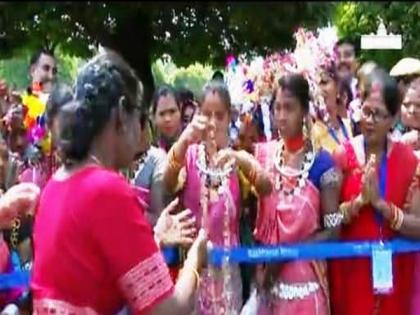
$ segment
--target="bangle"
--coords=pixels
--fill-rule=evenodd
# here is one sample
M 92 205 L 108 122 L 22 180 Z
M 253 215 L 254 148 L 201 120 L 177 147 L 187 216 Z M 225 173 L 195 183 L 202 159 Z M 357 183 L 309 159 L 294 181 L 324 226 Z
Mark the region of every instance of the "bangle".
M 171 169 L 173 169 L 177 170 L 182 168 L 182 163 L 179 162 L 175 155 L 175 150 L 176 149 L 172 148 L 169 154 L 168 162 Z
M 154 233 L 154 239 L 159 249 L 161 248 L 162 242 L 162 241 L 159 237 L 155 231 Z
M 343 202 L 339 207 L 339 211 L 343 216 L 343 220 L 341 220 L 345 223 L 349 223 L 350 221 L 350 219 L 348 211 L 351 205 L 351 203 L 349 202 Z
M 404 214 L 403 211 L 393 204 L 391 202 L 389 205 L 391 209 L 391 215 L 390 226 L 392 229 L 397 231 L 400 230 L 403 223 L 404 218 Z
M 341 225 L 344 219 L 344 215 L 343 212 L 339 211 L 334 213 L 329 213 L 325 215 L 324 214 L 323 220 L 324 218 L 324 227 L 327 228 L 334 228 Z
M 181 271 L 180 274 L 180 275 L 183 274 L 186 269 L 190 269 L 193 273 L 195 277 L 196 283 L 196 288 L 198 288 L 200 284 L 200 276 L 196 268 L 192 267 L 193 266 L 184 265 L 184 266 Z
M 252 167 L 248 175 L 249 181 L 252 186 L 255 186 L 257 180 L 258 174 L 256 166 L 252 166 Z

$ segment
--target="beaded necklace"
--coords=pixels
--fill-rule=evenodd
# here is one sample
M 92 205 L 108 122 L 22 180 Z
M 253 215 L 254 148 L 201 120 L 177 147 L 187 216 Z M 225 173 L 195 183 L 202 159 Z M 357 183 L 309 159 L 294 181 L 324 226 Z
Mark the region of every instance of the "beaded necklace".
M 209 218 L 209 203 L 212 204 L 224 196 L 225 197 L 223 221 L 223 239 L 224 247 L 227 248 L 231 245 L 230 232 L 230 222 L 229 209 L 232 208 L 232 202 L 228 196 L 227 190 L 229 189 L 229 178 L 234 168 L 232 162 L 226 163 L 223 168 L 219 169 L 209 167 L 209 161 L 206 153 L 204 144 L 198 145 L 198 157 L 196 165 L 199 171 L 201 184 L 200 194 L 200 202 L 202 210 L 202 221 L 201 225 L 208 233 L 210 229 Z M 229 267 L 229 262 L 226 258 L 222 264 L 223 288 L 223 293 L 221 298 L 226 302 L 226 307 L 225 314 L 237 314 L 238 310 L 234 310 L 233 300 L 232 300 L 234 288 L 231 288 L 231 271 Z M 209 272 L 213 279 L 217 276 L 217 269 L 213 266 L 209 266 Z M 216 296 L 216 289 L 215 284 L 213 281 L 211 290 L 214 299 Z M 219 304 L 213 301 L 214 313 L 220 313 L 216 306 Z M 218 296 L 217 300 L 221 299 Z
M 309 170 L 310 170 L 314 162 L 315 158 L 315 154 L 312 148 L 310 150 L 306 150 L 302 163 L 298 171 L 293 172 L 286 168 L 284 155 L 285 147 L 283 140 L 279 140 L 279 148 L 276 153 L 274 165 L 277 171 L 275 182 L 275 189 L 279 191 L 287 197 L 291 197 L 299 194 L 303 187 L 304 187 L 309 174 Z M 292 179 L 296 179 L 295 180 L 290 189 L 286 188 L 284 183 L 286 179 L 290 183 Z

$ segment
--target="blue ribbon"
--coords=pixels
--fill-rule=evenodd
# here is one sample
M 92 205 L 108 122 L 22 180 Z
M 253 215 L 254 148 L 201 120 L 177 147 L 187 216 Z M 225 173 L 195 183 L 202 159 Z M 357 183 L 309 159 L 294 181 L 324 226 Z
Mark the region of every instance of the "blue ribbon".
M 388 160 L 387 155 L 388 154 L 387 149 L 387 142 L 385 142 L 384 152 L 383 153 L 381 159 L 378 177 L 379 185 L 379 191 L 380 197 L 384 200 L 385 200 L 387 180 L 387 164 Z M 375 210 L 375 218 L 381 230 L 383 222 L 383 217 L 381 213 L 376 208 Z M 367 145 L 365 137 L 363 140 L 364 142 L 364 146 L 365 158 L 367 162 Z
M 346 138 L 347 141 L 349 138 L 346 128 L 342 119 L 340 118 L 342 117 L 337 117 L 339 122 L 340 127 L 345 138 Z M 335 131 L 332 127 L 328 127 L 328 131 L 329 133 L 338 145 L 342 144 L 341 143 Z
M 274 246 L 242 247 L 226 250 L 222 248 L 212 248 L 209 253 L 209 263 L 218 266 L 223 262 L 224 258 L 228 258 L 229 263 L 242 263 L 255 264 L 265 262 L 277 262 L 295 260 L 321 260 L 333 258 L 371 257 L 373 249 L 380 245 L 382 248 L 389 249 L 394 253 L 407 253 L 420 251 L 420 242 L 397 238 L 383 243 L 375 242 L 329 242 L 307 243 L 288 245 Z M 0 290 L 2 290 L 29 285 L 30 275 L 28 271 L 15 271 L 15 272 L 0 275 Z M 174 259 L 174 251 L 165 249 L 163 253 L 168 264 L 175 262 L 167 259 Z
M 382 243 L 378 242 L 328 242 L 308 243 L 277 246 L 245 247 L 226 250 L 222 248 L 213 248 L 209 254 L 209 262 L 219 267 L 225 258 L 231 263 L 243 263 L 256 264 L 266 262 L 277 262 L 295 260 L 321 260 L 335 258 L 366 257 L 371 257 L 373 249 L 379 246 L 386 249 L 390 249 L 394 253 L 406 253 L 420 251 L 420 242 L 418 242 L 402 239 L 394 239 L 394 240 Z
M 0 290 L 7 290 L 15 288 L 24 287 L 28 287 L 30 282 L 30 272 L 28 271 L 15 271 L 10 273 L 4 274 L 0 274 Z

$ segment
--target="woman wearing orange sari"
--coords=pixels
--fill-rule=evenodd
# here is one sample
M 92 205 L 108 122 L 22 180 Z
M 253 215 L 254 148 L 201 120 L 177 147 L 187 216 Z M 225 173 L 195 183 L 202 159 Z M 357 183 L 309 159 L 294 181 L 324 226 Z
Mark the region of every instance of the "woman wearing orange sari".
M 381 241 L 390 240 L 399 234 L 418 237 L 419 225 L 418 189 L 415 188 L 419 170 L 418 163 L 413 151 L 409 146 L 391 139 L 389 134 L 399 110 L 400 100 L 397 83 L 379 68 L 369 78 L 366 91 L 362 97 L 362 118 L 361 122 L 362 134 L 345 143 L 335 154 L 336 161 L 343 171 L 343 179 L 340 209 L 345 217 L 341 232 L 341 239 L 345 241 Z M 373 288 L 372 263 L 370 258 L 351 258 L 331 261 L 330 270 L 331 297 L 333 314 L 342 315 L 380 315 L 409 314 L 412 290 L 413 268 L 413 253 L 392 256 L 392 268 L 393 286 L 390 291 L 379 293 Z

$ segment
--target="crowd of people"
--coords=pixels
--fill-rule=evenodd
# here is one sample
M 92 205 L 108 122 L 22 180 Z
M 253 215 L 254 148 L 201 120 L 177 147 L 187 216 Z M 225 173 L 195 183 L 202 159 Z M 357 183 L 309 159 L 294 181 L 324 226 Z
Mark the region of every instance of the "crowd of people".
M 420 314 L 420 254 L 412 253 L 392 256 L 392 287 L 379 293 L 374 287 L 371 258 L 332 259 L 327 261 L 302 260 L 252 265 L 223 262 L 221 267 L 207 264 L 208 245 L 230 248 L 241 246 L 274 245 L 326 241 L 386 241 L 398 236 L 420 239 L 420 154 L 420 60 L 404 57 L 389 73 L 372 61 L 359 65 L 356 46 L 351 40 L 340 40 L 334 46 L 334 55 L 320 64 L 315 77 L 289 70 L 274 80 L 266 108 L 257 97 L 251 101 L 233 97 L 232 83 L 218 70 L 203 88 L 201 95 L 167 85 L 157 87 L 149 107 L 143 102 L 143 85 L 132 68 L 114 51 L 105 50 L 91 59 L 80 69 L 73 87 L 57 81 L 57 62 L 52 51 L 39 50 L 30 61 L 31 86 L 21 94 L 11 90 L 3 80 L 0 86 L 1 135 L 0 156 L 0 274 L 26 270 L 31 273 L 30 287 L 18 287 L 0 291 L 0 314 L 234 314 L 369 315 Z M 164 249 L 173 253 L 175 262 L 168 265 L 160 252 Z M 324 107 L 313 108 L 315 87 Z

